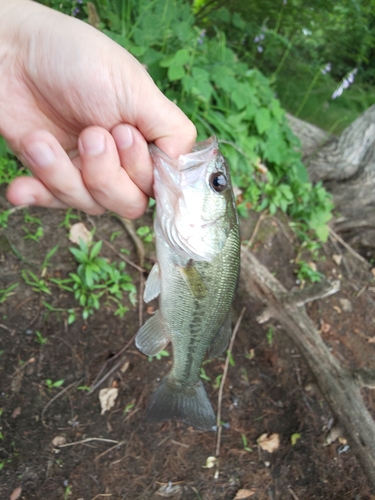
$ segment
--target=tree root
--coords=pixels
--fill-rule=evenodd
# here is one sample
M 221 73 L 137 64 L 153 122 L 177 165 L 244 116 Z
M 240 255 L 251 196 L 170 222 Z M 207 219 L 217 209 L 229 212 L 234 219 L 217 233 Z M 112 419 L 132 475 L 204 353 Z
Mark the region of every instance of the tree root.
M 335 357 L 331 354 L 305 310 L 304 305 L 308 300 L 313 300 L 337 292 L 339 288 L 337 282 L 325 285 L 320 292 L 313 288 L 301 299 L 298 293 L 289 293 L 281 284 L 256 258 L 250 251 L 243 247 L 241 257 L 241 276 L 250 297 L 264 304 L 265 310 L 258 320 L 264 322 L 271 318 L 277 319 L 295 344 L 305 359 L 318 384 L 319 388 L 340 424 L 350 444 L 368 479 L 371 488 L 375 493 L 375 424 L 363 401 L 361 394 L 361 387 L 375 387 L 375 374 L 363 369 L 352 372 L 343 368 Z

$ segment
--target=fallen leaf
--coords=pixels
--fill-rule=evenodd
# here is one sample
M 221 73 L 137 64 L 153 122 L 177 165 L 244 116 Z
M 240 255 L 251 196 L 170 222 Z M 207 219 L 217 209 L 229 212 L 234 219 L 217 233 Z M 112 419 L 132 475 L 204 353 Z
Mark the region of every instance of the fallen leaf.
M 270 453 L 272 453 L 278 449 L 280 445 L 280 438 L 278 434 L 276 433 L 269 435 L 266 433 L 260 436 L 257 440 L 258 445 L 264 450 Z
M 292 434 L 290 439 L 291 441 L 291 445 L 294 446 L 301 437 L 301 434 L 299 433 L 295 433 L 293 434 Z
M 206 465 L 201 467 L 205 468 L 213 468 L 215 465 L 217 461 L 217 458 L 212 456 L 209 456 L 206 460 Z
M 63 436 L 55 436 L 52 441 L 52 445 L 55 447 L 58 447 L 66 443 L 66 438 Z
M 69 236 L 69 240 L 74 243 L 79 244 L 81 239 L 82 239 L 84 243 L 88 243 L 92 241 L 92 235 L 90 232 L 82 222 L 78 222 L 80 223 L 73 224 L 70 229 Z
M 20 407 L 16 407 L 13 411 L 11 415 L 11 418 L 14 418 L 18 417 L 21 413 L 21 409 Z
M 257 491 L 253 488 L 251 489 L 241 489 L 239 490 L 234 498 L 234 500 L 239 500 L 249 498 L 255 494 L 256 492 Z
M 342 261 L 343 257 L 342 255 L 337 254 L 333 254 L 332 259 L 335 263 L 335 264 L 340 265 Z
M 325 323 L 322 319 L 321 322 L 321 332 L 324 333 L 328 333 L 331 329 L 331 325 L 327 323 Z
M 339 306 L 335 306 L 334 304 L 333 309 L 339 314 L 343 313 L 342 312 L 340 307 Z
M 118 389 L 117 387 L 114 387 L 110 388 L 105 388 L 100 390 L 99 393 L 99 397 L 101 408 L 101 415 L 102 415 L 113 407 L 115 403 L 115 401 L 118 395 Z
M 16 487 L 18 488 L 14 489 L 10 496 L 10 500 L 17 500 L 20 496 L 22 492 L 22 488 L 20 487 Z
M 128 370 L 130 363 L 129 361 L 125 361 L 125 362 L 121 367 L 120 369 L 121 373 L 125 373 Z
M 375 343 L 375 336 L 373 337 L 372 337 L 368 339 L 368 343 Z
M 374 277 L 375 277 L 375 267 L 371 269 L 371 272 Z

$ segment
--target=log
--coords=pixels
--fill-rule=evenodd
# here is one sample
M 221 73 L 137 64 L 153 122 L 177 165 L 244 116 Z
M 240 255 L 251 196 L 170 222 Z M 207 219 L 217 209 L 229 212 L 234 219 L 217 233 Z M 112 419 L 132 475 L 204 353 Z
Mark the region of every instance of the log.
M 301 142 L 302 159 L 307 168 L 311 183 L 322 181 L 325 188 L 332 194 L 335 208 L 341 214 L 334 222 L 335 231 L 344 234 L 347 241 L 365 254 L 367 248 L 375 248 L 375 105 L 373 105 L 344 130 L 340 136 L 330 136 L 322 130 L 290 115 L 287 116 L 290 126 Z
M 250 297 L 263 304 L 264 310 L 257 321 L 265 322 L 272 317 L 280 323 L 289 337 L 293 341 L 308 365 L 323 395 L 344 432 L 353 451 L 367 476 L 371 488 L 375 493 L 375 424 L 363 401 L 361 394 L 361 388 L 375 386 L 375 374 L 362 369 L 352 372 L 342 367 L 336 358 L 332 355 L 323 341 L 315 326 L 307 314 L 304 305 L 308 301 L 337 292 L 339 287 L 337 282 L 327 283 L 321 288 L 321 284 L 314 286 L 309 290 L 304 290 L 304 295 L 288 292 L 278 280 L 266 269 L 248 249 L 242 246 L 241 255 L 241 278 L 244 282 L 246 290 Z

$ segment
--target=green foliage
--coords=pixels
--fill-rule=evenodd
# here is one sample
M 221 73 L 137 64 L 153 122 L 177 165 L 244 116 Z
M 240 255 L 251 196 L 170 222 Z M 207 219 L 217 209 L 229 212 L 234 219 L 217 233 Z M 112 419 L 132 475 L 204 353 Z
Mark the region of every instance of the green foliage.
M 71 219 L 75 220 L 79 220 L 81 218 L 77 215 L 72 213 L 73 209 L 71 208 L 69 208 L 65 213 L 64 219 L 59 225 L 59 227 L 63 227 L 67 229 L 70 229 L 71 225 Z
M 326 223 L 329 219 L 332 206 L 329 196 L 321 187 L 316 188 L 309 183 L 306 170 L 297 151 L 299 144 L 289 128 L 284 112 L 267 78 L 257 69 L 250 69 L 248 64 L 238 60 L 238 54 L 228 45 L 225 33 L 218 29 L 210 35 L 206 35 L 195 25 L 189 4 L 179 0 L 172 0 L 167 3 L 157 0 L 143 0 L 127 3 L 132 7 L 124 12 L 117 1 L 97 1 L 98 11 L 106 34 L 135 55 L 146 67 L 163 92 L 178 104 L 197 126 L 199 139 L 204 139 L 213 134 L 219 138 L 220 147 L 230 164 L 234 184 L 243 190 L 243 199 L 240 209 L 245 214 L 245 207 L 251 206 L 258 210 L 268 208 L 271 214 L 280 210 L 305 223 L 307 229 L 314 230 L 323 241 L 327 235 Z M 233 22 L 245 28 L 238 17 L 233 16 Z
M 46 379 L 48 380 L 45 380 L 45 384 L 49 390 L 53 389 L 54 388 L 58 388 L 62 386 L 64 382 L 64 380 L 58 380 L 54 382 L 50 379 Z
M 248 452 L 252 452 L 253 450 L 248 446 L 248 442 L 245 434 L 241 434 L 241 437 L 244 450 Z
M 42 334 L 38 331 L 35 332 L 36 336 L 36 342 L 43 346 L 44 344 L 45 346 L 48 342 L 48 339 L 42 336 Z
M 115 263 L 111 263 L 106 259 L 99 256 L 102 245 L 102 241 L 92 244 L 86 244 L 81 239 L 79 248 L 69 248 L 78 263 L 77 272 L 69 274 L 70 278 L 66 280 L 54 281 L 57 284 L 73 291 L 75 298 L 83 309 L 83 318 L 87 319 L 89 315 L 93 313 L 95 309 L 99 309 L 101 297 L 105 296 L 116 303 L 117 309 L 115 313 L 121 317 L 126 313 L 128 309 L 124 307 L 121 301 L 123 297 L 123 292 L 128 292 L 130 301 L 134 305 L 136 301 L 136 289 L 130 276 L 124 272 L 125 266 L 125 262 Z
M 164 357 L 168 357 L 169 356 L 169 352 L 165 350 L 161 350 L 156 356 L 152 357 L 150 356 L 148 357 L 148 361 L 152 362 L 154 358 L 158 360 L 160 360 Z
M 4 184 L 8 184 L 15 178 L 21 175 L 25 175 L 25 169 L 18 164 L 15 156 L 11 152 L 7 146 L 4 138 L 0 136 L 0 185 Z
M 303 260 L 298 260 L 296 263 L 297 267 L 296 274 L 301 283 L 306 282 L 320 282 L 324 277 L 324 275 L 315 269 L 315 266 Z
M 137 229 L 136 232 L 142 239 L 143 241 L 147 243 L 151 243 L 153 241 L 154 235 L 153 231 L 152 230 L 149 226 L 145 225 L 147 226 L 142 226 Z
M 14 295 L 13 289 L 14 290 L 19 284 L 20 283 L 15 283 L 4 289 L 0 289 L 0 304 L 4 303 L 7 299 L 9 296 Z

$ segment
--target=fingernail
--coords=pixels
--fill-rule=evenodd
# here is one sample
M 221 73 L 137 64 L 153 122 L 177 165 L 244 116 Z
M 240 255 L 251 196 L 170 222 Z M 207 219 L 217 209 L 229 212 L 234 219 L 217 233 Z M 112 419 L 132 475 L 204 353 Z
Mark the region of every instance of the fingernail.
M 30 160 L 38 166 L 43 167 L 48 167 L 52 165 L 55 160 L 55 153 L 47 143 L 43 142 L 39 142 L 35 141 L 37 142 L 32 142 L 28 144 L 25 148 L 24 153 L 26 160 Z
M 86 131 L 83 135 L 79 140 L 79 145 L 83 152 L 90 155 L 97 155 L 102 154 L 105 150 L 106 143 L 105 138 L 103 134 L 99 132 L 91 130 L 92 131 Z
M 126 125 L 119 125 L 113 130 L 112 134 L 115 140 L 118 149 L 126 149 L 130 148 L 133 144 L 133 135 L 130 127 Z

